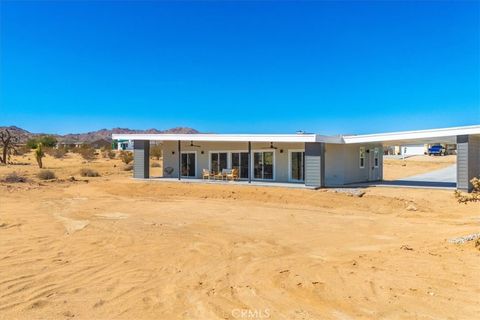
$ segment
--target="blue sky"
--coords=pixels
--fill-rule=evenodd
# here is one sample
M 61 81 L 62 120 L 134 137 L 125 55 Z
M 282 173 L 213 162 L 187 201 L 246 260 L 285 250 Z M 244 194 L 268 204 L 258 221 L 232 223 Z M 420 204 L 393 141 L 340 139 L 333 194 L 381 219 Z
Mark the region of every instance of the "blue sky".
M 112 1 L 46 2 L 0 1 L 1 64 L 0 75 L 0 125 L 16 125 L 35 132 L 68 133 L 115 127 L 167 129 L 176 126 L 189 126 L 205 132 L 232 133 L 289 133 L 300 129 L 323 134 L 376 132 L 480 124 L 480 2 L 260 2 L 138 2 Z

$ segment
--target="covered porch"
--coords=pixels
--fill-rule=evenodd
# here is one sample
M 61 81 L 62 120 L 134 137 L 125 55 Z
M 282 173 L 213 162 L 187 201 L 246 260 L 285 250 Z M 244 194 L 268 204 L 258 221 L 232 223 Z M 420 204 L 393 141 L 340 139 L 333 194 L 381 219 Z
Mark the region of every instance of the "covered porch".
M 322 170 L 324 143 L 318 141 L 318 135 L 312 134 L 272 135 L 220 135 L 202 134 L 174 135 L 162 134 L 160 135 L 134 135 L 133 139 L 134 143 L 134 178 L 164 181 L 179 181 L 195 183 L 228 183 L 242 185 L 275 186 L 302 188 L 318 188 L 322 186 Z M 162 150 L 161 173 L 153 175 L 150 170 L 150 149 L 153 144 Z M 236 174 L 226 174 L 232 172 Z

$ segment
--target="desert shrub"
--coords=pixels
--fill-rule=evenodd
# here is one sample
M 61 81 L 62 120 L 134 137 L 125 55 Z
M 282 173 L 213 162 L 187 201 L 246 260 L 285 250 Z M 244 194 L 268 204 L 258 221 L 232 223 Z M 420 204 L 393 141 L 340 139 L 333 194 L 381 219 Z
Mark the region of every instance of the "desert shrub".
M 132 164 L 128 164 L 124 166 L 123 170 L 126 171 L 131 171 L 133 170 L 133 166 Z
M 458 190 L 455 190 L 455 194 L 454 192 L 455 197 L 459 203 L 464 203 L 480 201 L 480 179 L 476 177 L 469 181 L 473 184 L 473 189 L 472 193 L 464 193 Z
M 114 159 L 116 155 L 114 151 L 109 148 L 103 147 L 101 151 L 101 153 L 104 159 L 105 158 Z
M 57 139 L 55 137 L 51 136 L 41 136 L 43 137 L 36 138 L 32 138 L 28 140 L 26 145 L 31 149 L 36 149 L 40 143 L 41 144 L 47 148 L 51 148 L 55 147 L 57 143 Z
M 128 164 L 133 161 L 134 157 L 132 152 L 126 151 L 121 151 L 119 156 L 123 163 Z
M 53 171 L 49 170 L 42 170 L 38 173 L 37 177 L 42 180 L 48 180 L 55 179 L 56 177 L 55 173 Z
M 157 162 L 153 162 L 151 166 L 152 167 L 161 167 L 161 164 Z
M 157 160 L 159 160 L 162 155 L 162 150 L 161 145 L 152 145 L 150 149 L 150 155 L 156 159 Z
M 45 154 L 43 150 L 43 147 L 41 143 L 39 143 L 36 148 L 35 151 L 35 157 L 39 167 L 41 169 L 43 166 L 42 158 L 46 155 Z
M 92 169 L 86 168 L 82 168 L 80 171 L 80 175 L 83 177 L 98 177 L 101 175 L 98 172 Z
M 3 178 L 4 183 L 5 182 L 12 183 L 22 183 L 27 182 L 28 179 L 25 177 L 20 175 L 15 172 L 13 172 L 8 174 Z
M 22 156 L 30 152 L 31 148 L 30 148 L 25 145 L 21 146 L 15 149 L 14 153 L 17 155 Z
M 59 159 L 63 158 L 66 154 L 67 153 L 67 149 L 65 148 L 60 148 L 56 149 L 53 149 L 52 156 L 55 158 Z
M 82 157 L 84 159 L 88 161 L 95 159 L 95 149 L 94 149 L 90 147 L 87 146 L 79 148 L 78 152 Z

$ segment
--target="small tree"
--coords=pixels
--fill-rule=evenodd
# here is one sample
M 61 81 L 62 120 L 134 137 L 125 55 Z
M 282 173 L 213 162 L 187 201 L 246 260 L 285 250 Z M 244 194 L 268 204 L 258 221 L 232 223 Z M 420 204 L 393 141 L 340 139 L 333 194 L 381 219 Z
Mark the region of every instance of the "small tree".
M 0 157 L 0 163 L 6 164 L 8 159 L 9 160 L 11 156 L 16 150 L 16 145 L 17 145 L 19 141 L 18 137 L 15 136 L 11 134 L 11 132 L 7 129 L 3 130 L 5 131 L 0 131 L 0 146 L 2 149 L 2 154 Z
M 162 149 L 160 145 L 153 145 L 150 149 L 150 153 L 152 157 L 153 157 L 157 160 L 159 160 L 162 155 Z
M 128 164 L 133 161 L 133 153 L 128 151 L 121 151 L 119 156 L 123 163 Z
M 45 147 L 51 148 L 55 147 L 57 143 L 57 139 L 55 137 L 51 136 L 42 136 L 39 140 L 40 143 Z
M 41 142 L 40 144 L 39 142 L 35 151 L 35 157 L 37 162 L 40 169 L 43 168 L 42 158 L 46 155 L 45 154 L 43 150 Z

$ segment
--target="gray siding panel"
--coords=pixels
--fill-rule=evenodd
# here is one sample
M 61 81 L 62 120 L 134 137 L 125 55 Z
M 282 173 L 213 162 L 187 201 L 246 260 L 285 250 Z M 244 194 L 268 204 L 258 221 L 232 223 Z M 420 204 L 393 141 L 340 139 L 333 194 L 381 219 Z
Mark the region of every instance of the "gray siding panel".
M 305 143 L 305 185 L 315 187 L 322 187 L 324 179 L 324 143 Z
M 472 178 L 480 176 L 480 136 L 464 135 L 462 136 L 457 136 L 457 189 L 468 192 L 472 191 L 472 186 L 470 182 Z
M 149 178 L 149 158 L 150 140 L 134 140 L 134 163 L 133 174 L 134 178 Z

